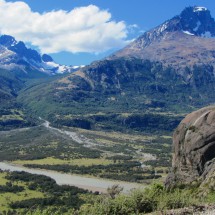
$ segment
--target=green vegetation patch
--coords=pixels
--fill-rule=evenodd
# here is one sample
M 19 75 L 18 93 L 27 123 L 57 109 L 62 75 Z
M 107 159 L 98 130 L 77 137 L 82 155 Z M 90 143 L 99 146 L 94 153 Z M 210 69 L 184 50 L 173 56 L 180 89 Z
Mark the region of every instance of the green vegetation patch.
M 19 201 L 25 200 L 33 198 L 43 198 L 44 196 L 44 194 L 38 190 L 29 190 L 26 183 L 22 181 L 19 181 L 15 180 L 11 181 L 8 177 L 10 174 L 11 173 L 1 171 L 0 174 L 0 210 L 1 212 L 10 210 L 11 208 L 10 204 L 14 202 Z
M 49 208 L 61 208 L 65 212 L 71 209 L 77 209 L 85 202 L 81 196 L 89 193 L 85 190 L 71 186 L 61 186 L 57 185 L 55 181 L 48 177 L 40 175 L 34 175 L 24 172 L 0 172 L 0 182 L 5 182 L 5 185 L 0 185 L 0 211 L 3 212 L 3 211 L 14 214 L 27 214 L 27 212 L 31 211 L 38 207 L 42 209 Z
M 125 181 L 138 182 L 147 182 L 153 179 L 164 178 L 170 166 L 171 154 L 171 139 L 162 137 L 158 135 L 147 135 L 141 136 L 140 134 L 134 135 L 117 132 L 112 132 L 92 131 L 79 129 L 63 128 L 67 131 L 76 132 L 76 135 L 83 139 L 83 144 L 77 143 L 69 136 L 58 130 L 49 129 L 41 125 L 35 127 L 18 130 L 1 132 L 0 139 L 0 161 L 9 161 L 16 164 L 25 165 L 34 168 L 40 168 L 76 174 L 83 174 L 97 177 L 113 179 Z M 89 145 L 84 140 L 94 143 Z
M 51 157 L 49 157 L 47 158 L 35 160 L 18 160 L 13 162 L 13 163 L 18 164 L 24 165 L 26 164 L 30 164 L 47 165 L 70 165 L 85 166 L 87 167 L 95 165 L 108 165 L 113 163 L 113 161 L 112 160 L 108 160 L 103 158 L 87 159 L 88 158 L 78 159 L 64 160 Z

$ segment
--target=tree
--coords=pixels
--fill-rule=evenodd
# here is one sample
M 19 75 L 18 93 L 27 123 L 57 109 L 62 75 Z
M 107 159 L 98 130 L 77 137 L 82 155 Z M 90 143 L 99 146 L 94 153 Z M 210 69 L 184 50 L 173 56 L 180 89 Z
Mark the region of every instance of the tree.
M 123 188 L 124 187 L 121 187 L 117 184 L 113 185 L 112 187 L 108 187 L 107 189 L 107 193 L 109 194 L 112 199 L 113 199 L 117 196 L 115 195 L 118 195 L 122 192 Z

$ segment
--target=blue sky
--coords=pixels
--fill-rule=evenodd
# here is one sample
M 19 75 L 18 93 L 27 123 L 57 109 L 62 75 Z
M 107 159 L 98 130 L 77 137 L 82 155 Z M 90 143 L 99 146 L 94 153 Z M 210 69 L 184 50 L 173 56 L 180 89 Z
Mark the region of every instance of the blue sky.
M 215 17 L 215 0 L 179 0 L 175 1 L 171 0 L 82 0 L 22 0 L 18 1 L 12 0 L 0 0 L 0 24 L 0 34 L 9 34 L 35 47 L 42 53 L 49 53 L 54 59 L 58 63 L 70 65 L 75 65 L 88 64 L 93 61 L 100 59 L 123 47 L 133 39 L 139 36 L 144 32 L 156 26 L 178 14 L 186 7 L 195 5 L 207 7 L 211 12 L 212 16 Z M 9 17 L 8 14 L 14 15 Z

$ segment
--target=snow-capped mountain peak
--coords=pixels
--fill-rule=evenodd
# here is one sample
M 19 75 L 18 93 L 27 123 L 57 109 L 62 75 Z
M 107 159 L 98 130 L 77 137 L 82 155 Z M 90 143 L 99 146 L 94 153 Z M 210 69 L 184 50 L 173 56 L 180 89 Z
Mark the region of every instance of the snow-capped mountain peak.
M 138 49 L 142 47 L 146 47 L 150 45 L 152 43 L 156 41 L 159 41 L 165 38 L 169 33 L 178 32 L 183 33 L 190 36 L 196 36 L 206 38 L 210 37 L 215 37 L 215 22 L 213 18 L 211 16 L 210 12 L 207 8 L 203 7 L 186 7 L 181 13 L 181 14 L 176 16 L 171 19 L 166 21 L 162 24 L 158 26 L 147 32 L 138 38 L 135 42 L 130 45 L 127 46 L 130 47 L 136 47 L 133 49 Z
M 190 32 L 192 34 L 196 36 L 204 37 L 208 37 L 210 34 L 210 37 L 215 37 L 215 22 L 213 18 L 211 16 L 210 12 L 207 8 L 203 7 L 189 7 L 184 9 L 178 18 L 179 18 L 179 20 L 180 26 L 182 31 Z
M 194 7 L 193 11 L 196 12 L 205 11 L 209 10 L 205 7 Z
M 130 44 L 121 50 L 115 53 L 107 59 L 114 59 L 120 57 L 147 59 L 152 61 L 156 61 L 161 62 L 166 66 L 172 66 L 178 70 L 183 71 L 186 66 L 191 67 L 194 65 L 209 64 L 215 66 L 214 56 L 215 38 L 215 21 L 212 17 L 209 10 L 203 7 L 193 7 L 188 7 L 183 10 L 180 14 L 166 21 L 160 25 L 146 32 Z
M 37 51 L 30 48 L 27 48 L 25 44 L 21 41 L 17 42 L 14 37 L 7 35 L 3 35 L 1 36 L 0 37 L 0 68 L 11 70 L 11 69 L 24 71 L 26 73 L 29 68 L 38 71 L 46 73 L 50 75 L 59 74 L 61 74 L 67 72 L 72 72 L 78 69 L 79 69 L 79 67 L 75 68 L 75 69 L 71 66 L 62 65 L 55 63 L 51 56 L 50 56 L 46 54 L 41 55 Z

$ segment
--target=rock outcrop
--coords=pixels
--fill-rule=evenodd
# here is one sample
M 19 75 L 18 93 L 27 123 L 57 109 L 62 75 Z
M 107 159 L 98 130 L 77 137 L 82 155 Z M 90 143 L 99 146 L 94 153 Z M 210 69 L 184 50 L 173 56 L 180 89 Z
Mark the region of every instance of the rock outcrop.
M 196 183 L 202 186 L 214 186 L 215 180 L 215 115 L 215 106 L 210 106 L 191 113 L 184 118 L 174 132 L 173 141 L 174 153 L 173 151 L 172 171 L 167 178 L 166 183 L 166 187 L 172 187 L 183 184 L 184 185 L 188 185 L 192 183 Z

